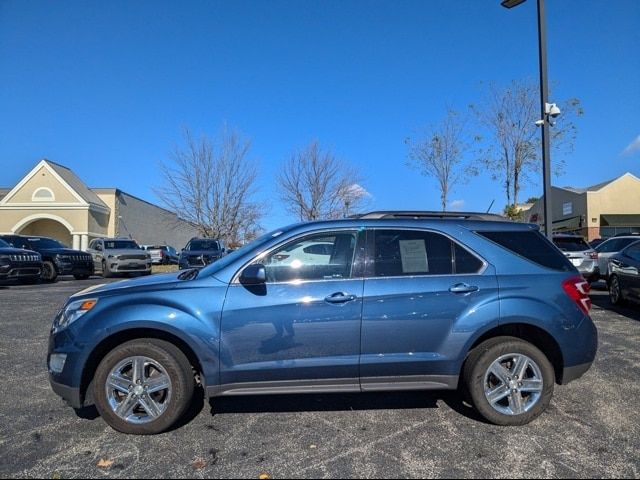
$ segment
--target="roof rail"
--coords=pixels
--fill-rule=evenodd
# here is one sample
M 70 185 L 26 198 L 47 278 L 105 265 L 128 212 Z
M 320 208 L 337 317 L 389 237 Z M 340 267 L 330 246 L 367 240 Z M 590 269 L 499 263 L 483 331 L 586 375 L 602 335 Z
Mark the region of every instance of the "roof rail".
M 363 214 L 355 215 L 354 218 L 361 219 L 447 219 L 470 220 L 499 221 L 508 221 L 508 219 L 497 214 L 469 212 L 415 211 L 376 211 Z

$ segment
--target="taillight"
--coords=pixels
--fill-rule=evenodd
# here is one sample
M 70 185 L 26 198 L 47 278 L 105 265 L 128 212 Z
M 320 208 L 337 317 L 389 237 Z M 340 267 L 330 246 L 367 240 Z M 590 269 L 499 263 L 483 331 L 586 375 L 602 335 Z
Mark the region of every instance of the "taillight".
M 584 314 L 588 315 L 592 305 L 589 295 L 590 287 L 589 283 L 581 276 L 576 276 L 563 281 L 562 286 L 565 292 L 577 305 Z

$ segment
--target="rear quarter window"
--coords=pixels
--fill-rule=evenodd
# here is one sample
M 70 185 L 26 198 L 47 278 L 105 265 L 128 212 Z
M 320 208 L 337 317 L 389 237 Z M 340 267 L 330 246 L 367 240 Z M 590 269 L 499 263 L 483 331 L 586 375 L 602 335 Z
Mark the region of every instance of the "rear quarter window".
M 538 231 L 477 231 L 478 234 L 499 245 L 507 250 L 536 264 L 553 270 L 567 272 L 573 272 L 576 270 L 569 261 L 551 242 Z

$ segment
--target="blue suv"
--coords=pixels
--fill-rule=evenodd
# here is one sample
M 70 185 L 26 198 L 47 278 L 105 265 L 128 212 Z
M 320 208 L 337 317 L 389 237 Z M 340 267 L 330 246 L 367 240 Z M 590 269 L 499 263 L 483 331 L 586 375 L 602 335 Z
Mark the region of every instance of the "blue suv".
M 483 214 L 411 212 L 376 212 L 349 219 L 298 224 L 271 232 L 200 270 L 195 269 L 90 288 L 71 297 L 53 321 L 48 360 L 52 389 L 76 408 L 94 404 L 105 421 L 119 432 L 150 435 L 170 429 L 185 414 L 199 385 L 208 397 L 238 395 L 448 389 L 459 389 L 485 419 L 499 425 L 524 425 L 539 416 L 550 404 L 555 384 L 566 384 L 588 371 L 597 351 L 597 331 L 589 315 L 588 284 L 566 257 L 533 226 L 508 222 Z

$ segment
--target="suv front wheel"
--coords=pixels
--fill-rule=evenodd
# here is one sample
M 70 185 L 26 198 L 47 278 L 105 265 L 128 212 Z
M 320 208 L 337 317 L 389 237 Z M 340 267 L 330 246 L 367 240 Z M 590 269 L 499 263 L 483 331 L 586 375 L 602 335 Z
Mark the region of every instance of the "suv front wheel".
M 195 383 L 192 367 L 182 351 L 170 343 L 155 339 L 142 339 L 125 343 L 117 347 L 102 360 L 95 374 L 93 385 L 93 396 L 97 409 L 102 417 L 112 428 L 123 433 L 143 435 L 157 434 L 168 430 L 184 415 L 190 404 L 194 393 Z
M 550 403 L 554 390 L 555 377 L 553 367 L 547 357 L 534 345 L 514 337 L 498 337 L 484 342 L 472 351 L 467 360 L 463 373 L 466 390 L 476 409 L 485 419 L 494 424 L 505 426 L 518 426 L 528 424 L 545 411 Z

